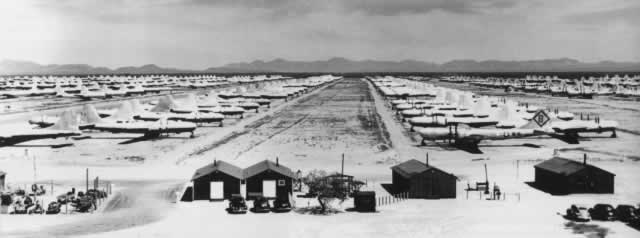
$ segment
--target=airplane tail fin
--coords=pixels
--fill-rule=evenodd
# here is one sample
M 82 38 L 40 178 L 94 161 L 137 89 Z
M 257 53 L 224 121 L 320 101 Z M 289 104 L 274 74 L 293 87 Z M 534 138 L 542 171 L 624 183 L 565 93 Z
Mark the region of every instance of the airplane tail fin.
M 145 111 L 143 107 L 140 103 L 138 99 L 132 99 L 131 101 L 132 111 L 135 113 L 140 113 Z
M 110 118 L 117 120 L 124 121 L 129 121 L 134 118 L 133 117 L 134 115 L 131 103 L 130 101 L 123 101 L 121 105 L 115 113 Z
M 197 109 L 197 102 L 196 97 L 194 93 L 189 93 L 182 103 L 182 105 L 180 106 L 187 108 Z
M 89 92 L 89 91 L 86 87 L 82 85 L 80 88 L 81 94 L 85 94 Z
M 87 104 L 83 106 L 83 110 L 81 114 L 81 121 L 85 122 L 86 123 L 98 123 L 102 122 L 102 119 L 97 112 L 94 106 L 90 104 Z
M 169 95 L 166 96 L 159 99 L 157 105 L 150 110 L 150 111 L 155 112 L 164 112 L 168 111 L 176 106 L 176 104 L 173 98 Z
M 55 86 L 56 96 L 61 97 L 68 95 L 64 90 L 63 88 L 58 85 L 56 87 Z
M 64 130 L 77 131 L 79 130 L 78 123 L 77 119 L 74 114 L 71 110 L 67 110 L 62 113 L 62 114 L 59 119 L 55 124 L 50 127 L 50 129 L 57 130 Z

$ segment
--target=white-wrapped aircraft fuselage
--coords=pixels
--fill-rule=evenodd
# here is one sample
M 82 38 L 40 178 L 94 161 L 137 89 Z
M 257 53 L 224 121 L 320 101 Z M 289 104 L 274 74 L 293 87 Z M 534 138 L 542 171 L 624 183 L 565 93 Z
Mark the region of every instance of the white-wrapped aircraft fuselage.
M 74 116 L 71 111 L 65 111 L 55 124 L 45 129 L 39 129 L 27 128 L 19 129 L 15 128 L 4 130 L 0 130 L 0 146 L 12 146 L 23 142 L 42 139 L 51 139 L 81 135 L 76 118 Z

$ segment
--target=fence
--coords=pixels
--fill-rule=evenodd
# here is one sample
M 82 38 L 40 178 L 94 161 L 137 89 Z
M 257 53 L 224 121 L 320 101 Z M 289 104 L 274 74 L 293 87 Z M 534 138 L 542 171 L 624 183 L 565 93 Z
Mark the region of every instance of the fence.
M 400 202 L 409 199 L 409 195 L 408 192 L 404 192 L 406 193 L 401 193 L 393 195 L 387 196 L 376 197 L 377 201 L 376 206 L 379 207 L 384 205 L 388 205 Z
M 478 192 L 478 196 L 477 196 L 479 200 L 504 200 L 502 201 L 511 200 L 517 200 L 517 202 L 520 202 L 521 198 L 520 192 L 516 193 L 508 193 L 502 192 L 485 194 L 485 192 L 483 191 L 471 190 L 466 190 L 466 199 L 469 200 L 470 196 L 469 197 L 470 192 Z M 474 197 L 476 196 L 472 196 L 472 198 Z M 507 198 L 510 197 L 509 199 Z

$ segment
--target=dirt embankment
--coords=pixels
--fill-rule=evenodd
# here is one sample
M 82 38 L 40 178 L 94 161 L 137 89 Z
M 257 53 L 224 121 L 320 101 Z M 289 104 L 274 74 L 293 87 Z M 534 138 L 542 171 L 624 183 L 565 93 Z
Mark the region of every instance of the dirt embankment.
M 175 191 L 179 190 L 181 185 L 175 181 L 164 181 L 158 182 L 144 181 L 119 181 L 117 183 L 121 188 L 97 211 L 92 214 L 77 214 L 77 219 L 73 219 L 72 222 L 51 226 L 44 226 L 36 231 L 17 231 L 7 235 L 13 237 L 41 237 L 45 236 L 50 237 L 56 237 L 92 234 L 119 230 L 147 224 L 157 221 L 165 217 L 169 210 L 173 208 L 172 202 L 175 201 Z

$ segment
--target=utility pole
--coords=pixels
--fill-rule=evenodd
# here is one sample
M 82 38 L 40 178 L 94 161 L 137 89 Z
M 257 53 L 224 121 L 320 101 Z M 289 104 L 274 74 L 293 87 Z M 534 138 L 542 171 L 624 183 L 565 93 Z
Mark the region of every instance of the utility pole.
M 341 176 L 344 176 L 344 152 L 342 155 L 341 170 Z
M 485 177 L 486 181 L 485 181 L 486 183 L 485 194 L 489 194 L 489 185 L 488 176 L 487 167 L 486 163 L 484 164 L 485 170 Z
M 87 192 L 89 189 L 89 180 L 88 182 L 89 176 L 89 170 L 90 169 L 86 168 L 86 179 L 85 177 L 86 183 L 86 188 L 85 192 Z
M 519 178 L 519 160 L 516 160 L 516 176 L 518 180 Z
M 32 156 L 33 166 L 33 173 L 34 171 L 33 178 L 33 184 L 36 184 L 37 177 L 36 164 L 36 156 L 34 155 Z

